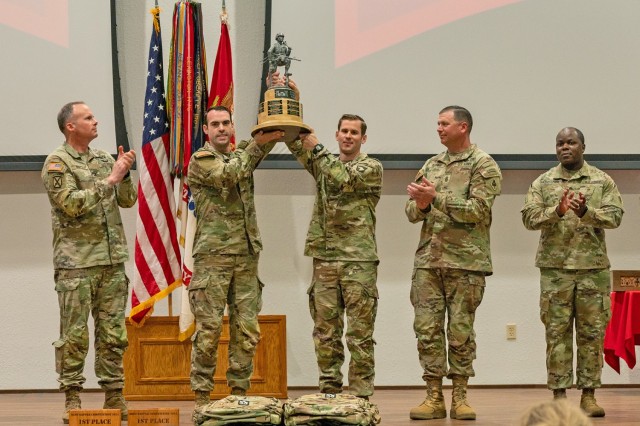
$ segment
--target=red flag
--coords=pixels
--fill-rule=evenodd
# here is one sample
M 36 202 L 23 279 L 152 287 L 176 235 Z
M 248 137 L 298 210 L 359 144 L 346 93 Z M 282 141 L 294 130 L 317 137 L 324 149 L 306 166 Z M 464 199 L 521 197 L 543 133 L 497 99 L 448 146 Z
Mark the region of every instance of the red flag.
M 162 45 L 159 18 L 159 8 L 152 9 L 154 22 L 149 54 L 141 155 L 139 159 L 138 210 L 135 247 L 135 271 L 132 290 L 132 309 L 129 317 L 134 324 L 141 325 L 152 312 L 154 303 L 167 295 L 181 284 L 181 271 L 180 256 L 175 219 L 175 208 L 173 184 L 169 162 L 169 123 L 166 110 L 162 56 Z
M 221 33 L 214 67 L 209 98 L 209 106 L 225 106 L 233 113 L 233 88 L 232 65 L 231 47 L 227 23 L 227 17 L 224 8 L 221 17 Z M 193 314 L 190 309 L 187 291 L 193 267 L 192 248 L 195 232 L 196 220 L 193 203 L 188 186 L 185 184 L 183 190 L 184 203 L 188 203 L 188 211 L 182 239 L 184 243 L 185 250 L 183 266 L 183 288 L 181 312 L 179 322 L 179 340 L 183 341 L 189 338 L 195 330 Z M 231 142 L 235 147 L 235 138 Z

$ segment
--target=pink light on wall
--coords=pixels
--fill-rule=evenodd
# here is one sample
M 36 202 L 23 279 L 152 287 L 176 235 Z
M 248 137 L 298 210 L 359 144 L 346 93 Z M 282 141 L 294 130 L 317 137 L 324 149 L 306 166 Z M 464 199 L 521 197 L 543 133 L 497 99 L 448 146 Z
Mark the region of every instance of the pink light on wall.
M 0 23 L 7 26 L 64 47 L 68 47 L 69 40 L 68 21 L 68 0 L 0 0 Z
M 335 66 L 340 67 L 368 55 L 401 42 L 409 38 L 460 19 L 524 0 L 409 0 L 394 2 L 386 0 L 335 0 Z

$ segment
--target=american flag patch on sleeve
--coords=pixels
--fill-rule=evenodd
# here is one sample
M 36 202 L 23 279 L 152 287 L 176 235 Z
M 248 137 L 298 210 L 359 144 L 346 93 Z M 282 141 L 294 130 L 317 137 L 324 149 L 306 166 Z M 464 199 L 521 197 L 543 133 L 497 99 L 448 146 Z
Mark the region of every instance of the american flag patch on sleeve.
M 61 163 L 55 163 L 53 162 L 49 164 L 47 170 L 49 172 L 62 172 L 64 169 L 64 165 Z

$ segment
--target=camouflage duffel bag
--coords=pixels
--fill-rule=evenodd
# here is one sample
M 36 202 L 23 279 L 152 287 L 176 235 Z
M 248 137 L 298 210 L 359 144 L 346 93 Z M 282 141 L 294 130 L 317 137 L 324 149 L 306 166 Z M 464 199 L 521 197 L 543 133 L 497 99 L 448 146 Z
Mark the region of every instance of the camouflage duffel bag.
M 199 409 L 195 410 L 193 416 L 194 424 L 198 426 L 217 426 L 231 424 L 266 424 L 277 425 L 281 424 L 283 411 L 281 402 L 276 398 L 256 396 L 238 396 L 230 395 L 220 400 L 210 403 Z
M 284 405 L 284 422 L 285 426 L 304 425 L 354 425 L 367 426 L 379 424 L 381 420 L 377 406 L 364 399 L 348 394 L 332 394 L 318 393 L 302 396 L 293 400 L 288 400 Z

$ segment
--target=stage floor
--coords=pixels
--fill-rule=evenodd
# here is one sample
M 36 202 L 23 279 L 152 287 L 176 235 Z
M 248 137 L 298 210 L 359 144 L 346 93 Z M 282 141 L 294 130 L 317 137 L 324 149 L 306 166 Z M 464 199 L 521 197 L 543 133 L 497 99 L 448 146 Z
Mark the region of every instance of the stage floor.
M 551 399 L 552 395 L 550 391 L 540 388 L 470 388 L 468 393 L 469 401 L 476 411 L 478 416 L 475 425 L 515 425 L 523 411 L 531 405 Z M 42 426 L 62 425 L 61 417 L 65 396 L 61 393 L 0 393 L 0 426 L 17 425 Z M 430 426 L 462 424 L 448 419 L 426 421 L 409 420 L 409 409 L 424 400 L 424 391 L 419 389 L 378 389 L 371 400 L 378 405 L 382 418 L 382 424 L 396 426 L 413 425 L 426 425 Z M 640 425 L 640 388 L 603 388 L 596 392 L 597 401 L 606 411 L 606 417 L 594 420 L 594 425 Z M 180 420 L 182 425 L 190 425 L 193 401 L 129 401 L 129 408 L 145 408 L 176 407 L 180 409 Z M 82 394 L 83 408 L 95 409 L 102 408 L 103 394 L 99 392 L 89 391 Z M 568 390 L 568 400 L 575 405 L 579 405 L 580 393 L 577 389 Z M 289 390 L 289 397 L 316 392 L 312 389 L 297 390 Z M 445 399 L 449 409 L 451 389 L 445 389 Z

